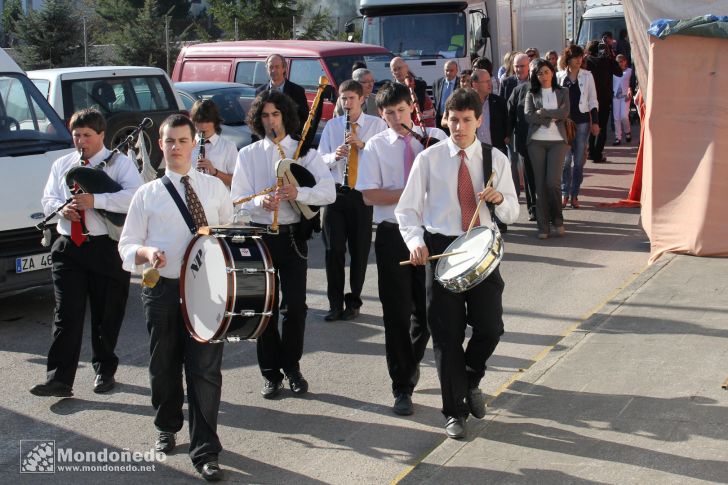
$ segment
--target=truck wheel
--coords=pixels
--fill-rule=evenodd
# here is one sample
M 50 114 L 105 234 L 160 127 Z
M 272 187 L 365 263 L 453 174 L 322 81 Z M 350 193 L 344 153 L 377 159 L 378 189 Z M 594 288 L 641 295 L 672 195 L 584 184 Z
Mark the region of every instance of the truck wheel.
M 144 117 L 143 116 L 123 115 L 125 116 L 112 117 L 107 121 L 106 142 L 109 148 L 112 149 L 116 147 L 128 137 L 139 125 Z M 143 130 L 143 134 L 152 165 L 155 169 L 159 166 L 162 155 L 158 145 L 158 134 L 156 126 Z M 132 141 L 132 145 L 136 140 Z

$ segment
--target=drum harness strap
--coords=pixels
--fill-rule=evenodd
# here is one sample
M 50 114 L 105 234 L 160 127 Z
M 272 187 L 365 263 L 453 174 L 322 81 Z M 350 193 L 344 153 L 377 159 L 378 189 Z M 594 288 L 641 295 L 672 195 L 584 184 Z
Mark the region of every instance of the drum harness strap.
M 485 143 L 481 143 L 482 149 L 483 166 L 484 182 L 488 180 L 489 175 L 492 171 L 492 145 Z M 494 221 L 495 219 L 494 213 L 495 209 L 495 204 L 488 202 L 486 204 L 489 210 L 491 216 L 491 220 Z
M 193 235 L 196 234 L 196 227 L 191 214 L 178 192 L 167 175 L 160 178 L 176 204 L 190 231 Z

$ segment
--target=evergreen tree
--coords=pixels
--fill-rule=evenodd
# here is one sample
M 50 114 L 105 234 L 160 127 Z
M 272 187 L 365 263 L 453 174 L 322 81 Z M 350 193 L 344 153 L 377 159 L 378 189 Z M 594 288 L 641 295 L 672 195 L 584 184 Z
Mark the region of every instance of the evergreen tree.
M 15 24 L 23 15 L 22 5 L 20 0 L 7 0 L 4 5 L 2 13 L 3 41 L 3 46 L 8 47 L 12 47 L 18 42 L 15 34 L 16 28 Z
M 225 33 L 228 39 L 233 39 L 235 30 L 235 19 L 238 23 L 238 36 L 239 40 L 252 39 L 288 39 L 292 38 L 293 17 L 299 14 L 294 0 L 209 0 L 209 11 L 218 25 Z
M 32 11 L 16 20 L 16 35 L 20 42 L 18 49 L 22 65 L 26 70 L 83 65 L 84 59 L 83 38 L 80 17 L 74 6 L 74 2 L 67 0 L 47 0 L 41 10 Z

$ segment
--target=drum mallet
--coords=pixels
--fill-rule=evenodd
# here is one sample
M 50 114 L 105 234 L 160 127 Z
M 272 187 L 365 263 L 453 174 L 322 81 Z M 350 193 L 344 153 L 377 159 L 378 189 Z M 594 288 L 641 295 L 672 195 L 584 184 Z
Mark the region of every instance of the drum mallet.
M 157 267 L 161 259 L 156 259 L 153 264 L 151 268 L 144 269 L 142 276 L 142 280 L 141 284 L 145 287 L 154 288 L 160 279 L 160 275 Z
M 471 220 L 465 237 L 467 239 L 478 217 L 484 199 L 480 198 L 479 197 L 479 201 L 475 211 Z M 495 175 L 495 171 L 492 171 L 488 180 L 484 187 L 484 189 L 492 185 L 493 179 Z
M 462 254 L 466 253 L 467 251 L 462 250 L 464 251 L 455 251 L 447 253 L 443 253 L 438 255 L 434 255 L 427 258 L 427 261 L 431 261 L 446 257 Z M 412 264 L 411 260 L 407 260 L 405 261 L 400 261 L 399 264 L 401 266 L 409 265 Z

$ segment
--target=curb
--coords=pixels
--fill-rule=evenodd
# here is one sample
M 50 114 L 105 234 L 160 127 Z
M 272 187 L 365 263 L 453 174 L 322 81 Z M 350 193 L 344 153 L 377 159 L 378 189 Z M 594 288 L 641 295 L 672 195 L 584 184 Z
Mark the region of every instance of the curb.
M 391 484 L 419 484 L 427 482 L 437 470 L 469 444 L 485 432 L 490 422 L 498 419 L 499 415 L 518 402 L 528 391 L 528 387 L 517 394 L 504 394 L 515 382 L 533 385 L 558 364 L 563 357 L 579 346 L 586 336 L 603 325 L 611 316 L 618 309 L 635 293 L 675 259 L 675 254 L 667 253 L 651 265 L 645 267 L 626 281 L 577 323 L 567 329 L 560 340 L 534 357 L 535 362 L 522 372 L 517 373 L 488 400 L 489 414 L 482 420 L 470 420 L 467 440 L 458 441 L 444 437 L 439 444 L 392 480 Z

